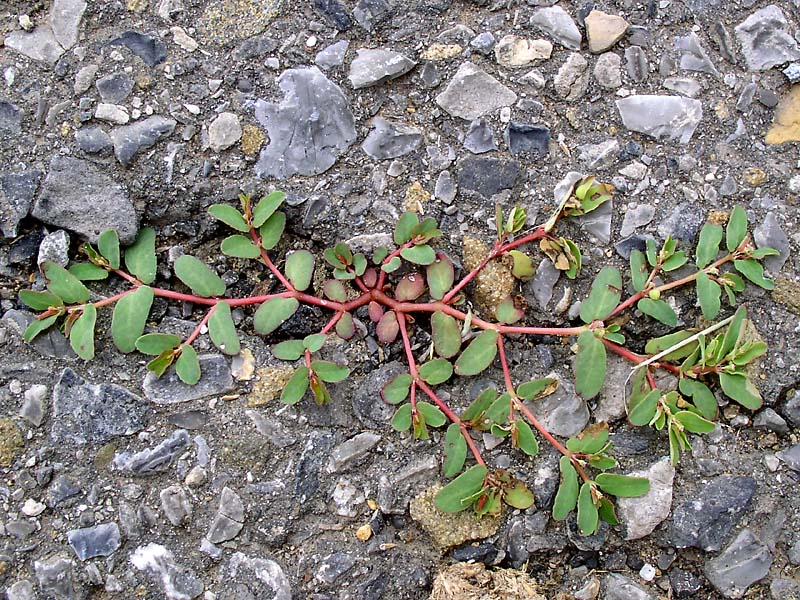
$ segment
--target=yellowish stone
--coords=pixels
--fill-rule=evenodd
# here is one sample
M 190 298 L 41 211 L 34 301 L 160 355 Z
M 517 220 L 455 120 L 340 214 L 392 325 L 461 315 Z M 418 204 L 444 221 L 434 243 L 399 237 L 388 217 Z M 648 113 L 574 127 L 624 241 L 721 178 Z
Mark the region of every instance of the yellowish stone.
M 482 563 L 462 563 L 447 566 L 438 572 L 434 580 L 429 600 L 546 600 L 546 596 L 539 593 L 536 581 L 524 570 L 508 569 L 489 569 Z M 574 596 L 560 593 L 553 597 L 553 600 L 565 600 Z
M 13 421 L 8 418 L 0 419 L 0 467 L 10 467 L 17 456 L 23 447 L 23 439 L 19 429 Z
M 255 155 L 260 149 L 266 138 L 264 132 L 256 126 L 247 124 L 243 128 L 241 142 L 242 152 L 246 155 Z
M 450 59 L 460 55 L 463 49 L 460 45 L 454 44 L 451 45 L 435 43 L 426 49 L 420 56 L 423 60 L 437 61 Z
M 786 96 L 782 98 L 777 108 L 774 122 L 771 128 L 766 135 L 765 139 L 766 143 L 773 145 L 800 141 L 800 83 L 793 86 Z
M 279 14 L 284 0 L 212 0 L 206 7 L 197 24 L 199 36 L 206 42 L 221 44 L 229 44 L 236 41 L 246 39 L 263 32 L 275 16 Z
M 415 181 L 407 190 L 404 202 L 404 210 L 424 214 L 424 203 L 428 201 L 431 197 L 431 193 L 425 190 L 419 182 Z
M 727 222 L 729 218 L 729 214 L 727 211 L 719 210 L 712 210 L 709 214 L 707 219 L 709 223 L 719 225 L 723 225 Z
M 144 11 L 147 7 L 149 3 L 149 0 L 127 0 L 126 4 L 127 10 L 131 12 L 140 13 Z
M 766 173 L 762 169 L 754 167 L 751 167 L 744 170 L 744 179 L 746 183 L 752 187 L 759 187 L 766 181 L 767 177 Z
M 295 371 L 294 367 L 286 366 L 264 367 L 256 371 L 256 381 L 253 386 L 252 392 L 248 395 L 248 406 L 253 407 L 261 406 L 275 399 L 279 398 L 283 389 Z

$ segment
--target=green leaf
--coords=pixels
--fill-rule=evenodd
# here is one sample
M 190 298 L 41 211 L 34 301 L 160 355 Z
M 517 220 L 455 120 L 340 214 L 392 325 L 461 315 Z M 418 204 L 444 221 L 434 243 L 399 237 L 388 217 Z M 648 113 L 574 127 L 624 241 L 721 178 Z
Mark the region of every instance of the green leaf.
M 507 298 L 497 305 L 495 311 L 495 315 L 498 322 L 510 324 L 517 322 L 524 316 L 524 311 L 516 307 L 513 299 Z
M 638 292 L 643 290 L 648 278 L 649 272 L 644 254 L 638 250 L 632 250 L 630 256 L 631 280 L 632 285 L 635 291 Z
M 583 331 L 578 338 L 578 352 L 575 360 L 576 392 L 585 398 L 593 398 L 601 389 L 605 379 L 607 357 L 605 347 L 602 341 L 596 337 L 592 331 Z
M 497 424 L 505 424 L 508 420 L 511 402 L 511 396 L 507 393 L 503 393 L 493 402 L 486 411 L 486 418 Z
M 569 439 L 566 444 L 567 449 L 572 452 L 584 454 L 593 454 L 601 450 L 606 445 L 609 435 L 608 424 L 604 421 L 589 426 L 577 435 Z
M 236 209 L 228 205 L 222 204 L 213 204 L 208 209 L 208 213 L 212 216 L 235 230 L 246 233 L 249 232 L 249 228 L 242 214 Z
M 461 345 L 461 329 L 456 319 L 442 312 L 438 311 L 431 316 L 432 337 L 435 351 L 441 357 L 446 358 L 450 358 L 456 355 L 460 349 Z
M 744 307 L 740 307 L 736 312 L 733 319 L 726 330 L 720 350 L 720 356 L 725 356 L 733 350 L 740 342 L 743 332 L 742 327 L 748 313 Z
M 49 261 L 45 261 L 41 267 L 44 275 L 47 281 L 47 286 L 49 291 L 62 299 L 65 304 L 73 304 L 84 303 L 88 301 L 90 296 L 89 290 L 73 275 L 68 271 L 56 263 Z
M 154 297 L 153 290 L 147 286 L 141 286 L 132 293 L 126 295 L 117 301 L 113 311 L 111 327 L 112 339 L 119 350 L 124 353 L 132 352 L 136 347 L 136 341 L 143 333 Z
M 575 507 L 578 499 L 578 475 L 568 456 L 562 456 L 559 463 L 560 471 L 560 484 L 554 500 L 552 516 L 554 520 L 564 520 Z
M 135 242 L 125 250 L 125 263 L 127 270 L 144 284 L 149 284 L 155 281 L 157 265 L 155 250 L 155 231 L 151 228 L 143 228 L 138 233 Z
M 77 355 L 87 361 L 93 359 L 95 352 L 94 337 L 97 312 L 93 304 L 87 304 L 78 318 L 73 325 L 69 333 L 70 345 Z
M 677 325 L 677 316 L 671 307 L 667 303 L 662 300 L 653 300 L 649 298 L 642 298 L 637 304 L 637 308 L 642 312 L 654 318 L 664 324 L 673 327 Z
M 339 258 L 333 248 L 328 248 L 323 251 L 323 256 L 326 262 L 336 270 L 342 270 L 346 269 L 347 265 L 341 260 Z
M 558 380 L 551 378 L 541 378 L 521 384 L 517 390 L 517 395 L 521 398 L 527 400 L 533 400 L 547 392 L 547 394 L 552 393 L 558 387 Z
M 571 240 L 562 238 L 563 242 L 568 250 L 572 257 L 568 257 L 570 264 L 569 268 L 564 272 L 569 279 L 575 279 L 582 268 L 582 255 L 580 250 L 576 244 Z
M 135 343 L 136 349 L 145 354 L 158 356 L 167 351 L 172 351 L 180 345 L 181 339 L 177 335 L 158 333 L 151 333 L 140 336 Z
M 529 424 L 525 420 L 519 419 L 514 422 L 514 434 L 512 438 L 515 443 L 515 447 L 517 447 L 529 456 L 536 456 L 539 451 L 539 446 L 537 441 Z
M 23 335 L 24 340 L 29 343 L 41 333 L 53 325 L 60 315 L 57 313 L 41 319 L 34 320 L 26 329 Z
M 335 325 L 335 333 L 341 338 L 347 340 L 353 337 L 356 333 L 355 322 L 350 312 L 344 312 Z
M 646 394 L 636 399 L 632 398 L 630 407 L 628 413 L 628 419 L 633 425 L 640 426 L 648 425 L 655 415 L 659 399 L 661 395 L 659 389 L 654 389 Z
M 427 424 L 433 427 L 440 427 L 446 423 L 447 419 L 445 415 L 438 407 L 426 402 L 417 402 L 417 411 L 423 415 Z
M 386 257 L 389 253 L 388 249 L 384 246 L 380 246 L 374 250 L 372 260 L 375 265 L 379 265 Z
M 475 465 L 456 478 L 438 492 L 435 498 L 435 507 L 444 512 L 453 513 L 458 512 L 467 508 L 471 505 L 471 501 L 483 488 L 483 483 L 488 473 L 488 469 L 483 465 Z
M 271 215 L 259 228 L 259 234 L 261 241 L 261 247 L 266 250 L 270 250 L 274 248 L 280 240 L 285 228 L 286 221 L 286 217 L 285 213 L 278 211 Z
M 667 272 L 675 270 L 679 268 L 688 262 L 688 258 L 684 252 L 680 251 L 675 253 L 665 260 L 662 265 L 662 269 Z
M 333 273 L 334 277 L 338 280 L 352 280 L 356 278 L 355 273 L 341 269 L 334 269 Z
M 146 368 L 153 373 L 160 378 L 173 362 L 175 359 L 175 353 L 173 348 L 165 350 L 149 362 L 147 363 Z
M 232 319 L 230 305 L 226 302 L 218 302 L 215 307 L 208 321 L 209 334 L 213 343 L 224 353 L 230 355 L 235 355 L 239 353 L 240 349 L 240 345 L 236 329 Z
M 399 246 L 411 240 L 412 238 L 412 231 L 419 223 L 419 219 L 416 213 L 408 211 L 402 214 L 399 219 L 394 234 L 394 241 Z
M 441 300 L 444 296 L 452 287 L 454 280 L 454 268 L 452 263 L 447 256 L 442 253 L 438 253 L 434 262 L 427 267 L 426 273 L 430 296 L 436 300 Z
M 323 293 L 331 300 L 342 303 L 347 301 L 347 292 L 345 286 L 339 280 L 334 279 L 328 280 L 323 284 Z
M 759 391 L 745 375 L 738 373 L 726 373 L 722 372 L 718 374 L 723 392 L 729 397 L 750 410 L 756 410 L 762 406 L 762 399 Z
M 323 381 L 330 383 L 335 383 L 344 380 L 350 373 L 350 369 L 336 364 L 330 361 L 316 360 L 311 362 L 311 370 Z
M 108 261 L 109 265 L 112 269 L 118 269 L 120 266 L 120 246 L 118 234 L 115 230 L 105 230 L 98 236 L 98 248 L 101 255 Z
M 34 310 L 43 311 L 52 308 L 62 307 L 64 304 L 61 298 L 49 292 L 41 292 L 29 290 L 20 290 L 19 297 L 20 301 Z
M 287 257 L 285 265 L 285 274 L 296 290 L 302 291 L 306 290 L 310 285 L 313 275 L 315 264 L 314 256 L 308 250 L 298 250 Z
M 598 508 L 598 513 L 601 519 L 610 525 L 615 526 L 619 524 L 619 521 L 615 513 L 614 506 L 608 498 L 602 497 L 600 500 Z
M 419 367 L 419 376 L 427 383 L 431 385 L 438 385 L 448 380 L 451 376 L 453 372 L 453 368 L 450 362 L 442 358 L 436 358 L 424 364 Z
M 647 478 L 608 473 L 601 473 L 595 478 L 595 482 L 601 490 L 617 497 L 638 497 L 647 493 L 650 488 L 650 483 Z
M 619 271 L 612 267 L 605 267 L 598 274 L 593 281 L 589 297 L 581 303 L 580 316 L 585 323 L 590 323 L 595 320 L 607 317 L 620 301 L 622 288 L 622 283 Z
M 271 349 L 273 356 L 281 360 L 290 361 L 298 360 L 304 354 L 305 348 L 302 340 L 287 340 L 278 344 L 274 345 Z
M 384 400 L 391 404 L 398 404 L 408 398 L 411 385 L 413 380 L 410 374 L 404 373 L 390 379 L 382 389 L 381 394 Z
M 473 400 L 461 416 L 461 419 L 466 422 L 474 421 L 480 418 L 495 401 L 497 397 L 496 391 L 491 388 L 488 388 L 480 393 L 477 398 Z
M 74 277 L 81 281 L 94 281 L 103 280 L 108 277 L 108 272 L 107 270 L 90 263 L 79 263 L 71 266 L 68 270 Z
M 383 265 L 382 264 L 381 270 L 387 273 L 393 272 L 400 268 L 402 262 L 399 256 L 395 256 L 389 261 Z
M 252 212 L 252 223 L 254 228 L 260 228 L 272 217 L 276 214 L 276 210 L 281 206 L 285 199 L 285 193 L 280 191 L 274 191 L 261 199 Z
M 196 294 L 203 297 L 208 297 L 221 296 L 225 293 L 226 287 L 221 278 L 215 273 L 204 263 L 195 257 L 188 255 L 182 255 L 175 261 L 174 266 L 175 275 Z
M 412 422 L 412 411 L 410 403 L 406 403 L 399 407 L 392 418 L 391 423 L 392 428 L 398 431 L 407 431 L 411 428 Z
M 607 340 L 612 342 L 618 345 L 625 345 L 625 336 L 619 333 L 611 332 L 606 331 L 603 337 Z
M 330 403 L 332 399 L 330 394 L 327 388 L 324 384 L 321 379 L 315 376 L 312 376 L 309 383 L 316 405 L 322 406 Z
M 536 268 L 531 257 L 517 250 L 511 250 L 509 253 L 513 259 L 512 275 L 518 279 L 527 280 L 533 277 L 536 272 Z
M 445 459 L 443 469 L 443 473 L 445 477 L 452 477 L 458 473 L 464 465 L 468 449 L 467 443 L 457 423 L 452 423 L 447 429 L 445 437 Z
M 353 265 L 354 271 L 356 276 L 361 277 L 365 272 L 368 264 L 366 258 L 361 252 L 353 256 Z
M 592 495 L 592 487 L 591 483 L 586 482 L 581 485 L 578 501 L 578 508 L 577 521 L 578 527 L 583 535 L 592 535 L 597 532 L 599 525 L 599 517 L 598 510 L 594 502 Z
M 617 461 L 613 458 L 605 454 L 594 454 L 587 457 L 587 460 L 591 466 L 599 470 L 608 470 L 617 467 Z
M 307 336 L 303 339 L 303 344 L 306 349 L 313 353 L 319 351 L 324 345 L 327 339 L 327 334 L 319 333 L 317 334 L 311 334 Z
M 283 389 L 280 399 L 282 403 L 291 405 L 295 404 L 301 400 L 307 391 L 309 384 L 309 369 L 305 366 L 299 366 L 296 370 Z
M 245 236 L 241 235 L 233 235 L 224 239 L 221 245 L 221 250 L 223 254 L 230 257 L 254 259 L 260 257 L 260 249 L 256 246 L 252 240 Z
M 696 250 L 696 266 L 701 269 L 710 264 L 716 257 L 719 252 L 719 245 L 723 236 L 723 230 L 721 226 L 710 223 L 706 223 L 701 230 Z
M 717 416 L 718 408 L 716 398 L 709 388 L 701 382 L 686 377 L 682 377 L 679 382 L 679 388 L 682 394 L 691 398 L 694 405 L 706 419 L 713 419 Z
M 505 497 L 505 502 L 510 506 L 521 510 L 525 510 L 531 507 L 534 503 L 534 496 L 524 483 L 520 481 L 516 481 L 513 487 L 506 492 Z
M 733 209 L 730 214 L 726 229 L 726 246 L 729 252 L 733 252 L 743 241 L 747 233 L 747 217 L 743 208 L 737 205 Z
M 658 255 L 656 246 L 655 241 L 651 238 L 646 238 L 646 256 L 647 260 L 651 267 L 655 267 L 658 263 Z
M 763 342 L 749 342 L 737 348 L 733 359 L 733 363 L 740 366 L 747 364 L 766 353 L 767 349 L 767 345 Z
M 744 260 L 734 260 L 734 267 L 751 282 L 765 289 L 770 290 L 774 289 L 774 282 L 771 280 L 764 277 L 764 268 L 759 262 L 753 259 L 746 259 Z
M 712 422 L 690 411 L 678 411 L 674 416 L 683 426 L 686 431 L 697 434 L 709 433 L 715 429 L 715 424 Z
M 455 370 L 456 374 L 464 376 L 476 375 L 481 372 L 489 366 L 495 358 L 497 351 L 497 345 L 498 333 L 493 330 L 487 330 L 476 336 L 458 358 L 455 364 Z
M 773 248 L 765 247 L 763 248 L 759 248 L 749 253 L 749 257 L 755 259 L 759 260 L 765 258 L 769 256 L 779 256 L 780 252 Z
M 293 315 L 299 307 L 298 299 L 292 298 L 277 297 L 266 301 L 259 307 L 254 316 L 253 321 L 255 330 L 263 335 L 267 335 L 279 327 Z
M 201 375 L 199 361 L 196 351 L 191 345 L 183 344 L 180 347 L 180 353 L 175 364 L 177 376 L 187 385 L 195 385 L 199 380 Z
M 692 337 L 693 333 L 688 331 L 679 331 L 670 334 L 649 340 L 645 347 L 645 352 L 649 355 L 654 355 L 674 346 L 687 338 Z M 672 352 L 663 358 L 664 361 L 678 360 L 690 355 L 697 346 L 697 342 L 693 341 L 679 349 Z
M 420 265 L 429 265 L 435 262 L 436 258 L 436 255 L 432 247 L 426 244 L 405 248 L 400 252 L 400 256 L 409 262 Z
M 698 272 L 696 280 L 697 294 L 704 317 L 708 320 L 715 318 L 721 307 L 720 297 L 721 291 L 720 285 L 713 281 L 703 272 Z

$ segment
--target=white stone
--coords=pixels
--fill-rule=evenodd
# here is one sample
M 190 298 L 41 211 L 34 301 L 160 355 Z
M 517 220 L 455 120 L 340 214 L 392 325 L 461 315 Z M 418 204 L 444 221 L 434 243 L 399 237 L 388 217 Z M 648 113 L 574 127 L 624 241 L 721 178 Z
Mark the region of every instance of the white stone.
M 178 26 L 175 26 L 169 29 L 173 36 L 173 41 L 179 46 L 188 52 L 194 52 L 199 46 L 196 40 L 189 36 L 183 28 Z
M 39 515 L 46 509 L 46 505 L 43 503 L 31 498 L 30 498 L 25 501 L 21 510 L 23 514 L 29 517 L 34 517 Z
M 119 125 L 123 125 L 129 122 L 130 117 L 125 107 L 123 106 L 105 103 L 99 103 L 95 111 L 95 118 L 101 120 Z
M 209 125 L 209 144 L 213 151 L 218 152 L 228 148 L 235 144 L 242 137 L 242 128 L 238 116 L 230 112 L 223 112 Z

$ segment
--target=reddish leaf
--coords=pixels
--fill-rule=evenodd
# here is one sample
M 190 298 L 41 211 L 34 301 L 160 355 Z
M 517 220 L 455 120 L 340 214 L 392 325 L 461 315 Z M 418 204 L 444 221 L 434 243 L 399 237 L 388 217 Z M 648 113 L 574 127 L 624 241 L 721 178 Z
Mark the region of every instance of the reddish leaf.
M 373 288 L 377 283 L 378 275 L 376 269 L 370 267 L 366 269 L 362 277 L 363 283 L 369 288 Z
M 374 322 L 379 322 L 384 315 L 384 310 L 382 306 L 378 303 L 374 301 L 371 301 L 368 306 L 368 312 L 370 319 Z
M 415 272 L 404 275 L 397 284 L 395 292 L 395 298 L 399 301 L 403 302 L 408 301 L 412 301 L 421 296 L 425 289 L 425 282 L 424 277 L 419 273 Z
M 387 311 L 377 324 L 376 331 L 379 341 L 383 343 L 390 343 L 395 340 L 399 332 L 399 326 L 395 311 Z

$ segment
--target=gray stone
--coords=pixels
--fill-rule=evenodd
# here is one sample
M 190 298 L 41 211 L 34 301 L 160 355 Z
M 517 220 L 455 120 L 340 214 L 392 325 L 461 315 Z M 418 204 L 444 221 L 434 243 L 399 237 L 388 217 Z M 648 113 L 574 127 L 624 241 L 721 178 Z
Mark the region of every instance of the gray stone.
M 451 204 L 456 197 L 457 187 L 455 182 L 450 172 L 445 170 L 440 173 L 435 184 L 434 196 L 446 204 Z
M 297 443 L 297 438 L 278 421 L 267 417 L 256 411 L 252 410 L 247 410 L 246 414 L 253 422 L 258 432 L 262 435 L 268 438 L 271 444 L 278 448 L 285 448 Z
M 51 439 L 55 442 L 74 444 L 101 444 L 120 436 L 132 435 L 146 426 L 151 410 L 140 397 L 115 384 L 92 385 L 67 367 L 61 374 L 53 390 L 53 413 Z
M 685 36 L 680 36 L 675 38 L 675 48 L 677 52 L 681 53 L 679 65 L 681 69 L 685 70 L 701 72 L 719 77 L 720 73 L 716 68 L 701 45 L 699 38 L 695 33 L 691 32 Z
M 740 112 L 746 112 L 751 106 L 757 90 L 757 87 L 755 83 L 751 82 L 744 86 L 740 94 L 736 104 L 736 109 Z
M 423 88 L 432 89 L 439 86 L 441 82 L 441 78 L 438 71 L 432 62 L 426 62 L 423 66 L 418 75 Z
M 789 25 L 781 8 L 772 4 L 753 13 L 744 21 L 735 27 L 735 34 L 742 48 L 748 70 L 752 72 L 767 70 L 782 64 L 800 59 L 800 51 L 796 40 L 788 33 Z
M 166 488 L 159 493 L 159 497 L 161 501 L 161 507 L 168 521 L 175 526 L 179 526 L 190 518 L 192 514 L 192 505 L 183 487 L 177 485 L 173 485 Z
M 617 100 L 616 104 L 624 125 L 627 129 L 645 134 L 657 139 L 666 136 L 671 140 L 678 139 L 681 144 L 687 144 L 691 139 L 693 134 L 703 115 L 701 101 L 683 97 L 650 95 L 635 95 Z
M 568 101 L 575 101 L 581 98 L 585 93 L 588 87 L 589 78 L 587 69 L 588 65 L 587 59 L 578 52 L 573 52 L 559 69 L 554 79 L 554 87 L 557 94 Z
M 472 121 L 484 115 L 494 112 L 503 107 L 510 106 L 517 100 L 517 95 L 510 89 L 472 63 L 465 61 L 459 68 L 444 91 L 436 97 L 436 103 L 450 115 Z
M 36 600 L 36 594 L 32 583 L 28 580 L 23 579 L 12 584 L 8 589 L 6 593 L 7 595 L 7 600 Z
M 108 45 L 113 46 L 123 46 L 128 48 L 132 53 L 138 57 L 148 66 L 152 68 L 164 62 L 167 56 L 166 47 L 163 41 L 155 36 L 133 31 L 127 31 L 117 38 L 109 42 Z
M 679 598 L 695 598 L 694 594 L 698 592 L 702 586 L 702 581 L 692 573 L 683 570 L 679 568 L 672 568 L 669 573 L 669 582 L 674 594 Z
M 742 598 L 750 585 L 762 579 L 766 576 L 773 561 L 773 557 L 767 547 L 759 541 L 749 529 L 744 529 L 719 556 L 706 562 L 704 572 L 707 578 L 718 591 L 728 598 Z
M 4 40 L 4 45 L 34 60 L 51 65 L 55 64 L 64 52 L 64 48 L 59 44 L 50 26 L 43 25 L 35 28 L 32 32 L 16 31 L 11 32 Z
M 646 250 L 646 239 L 653 236 L 636 235 L 621 240 L 614 245 L 615 250 L 623 259 L 628 260 L 633 250 L 637 249 L 643 252 Z
M 128 452 L 119 452 L 114 455 L 112 466 L 117 470 L 123 473 L 139 476 L 147 476 L 166 471 L 170 465 L 185 449 L 189 443 L 189 436 L 187 430 L 176 430 L 167 438 L 159 444 L 136 453 Z
M 587 170 L 594 171 L 606 168 L 613 164 L 616 160 L 619 148 L 619 143 L 614 138 L 597 144 L 587 144 L 579 146 L 580 153 L 578 157 L 586 166 Z
M 328 46 L 316 54 L 315 59 L 315 64 L 325 70 L 340 66 L 344 63 L 345 55 L 349 47 L 349 40 L 341 40 Z
M 120 125 L 126 125 L 130 120 L 130 116 L 127 110 L 124 106 L 120 105 L 105 103 L 100 102 L 97 106 L 94 113 L 94 118 L 111 124 Z
M 299 503 L 304 504 L 318 493 L 320 483 L 320 476 L 329 459 L 329 454 L 334 442 L 331 435 L 314 432 L 308 437 L 304 448 L 297 465 L 294 492 L 295 498 Z M 372 391 L 374 400 L 374 389 Z
M 616 89 L 622 86 L 621 64 L 621 60 L 620 56 L 612 52 L 601 54 L 598 58 L 593 71 L 595 78 L 601 87 L 608 89 Z
M 711 31 L 711 35 L 718 47 L 721 54 L 725 60 L 734 65 L 736 64 L 736 56 L 734 48 L 733 41 L 729 32 L 722 21 L 717 21 L 714 25 Z
M 346 98 L 340 88 L 315 67 L 286 70 L 277 80 L 284 95 L 281 103 L 270 103 L 260 99 L 256 103 L 255 114 L 260 123 L 267 129 L 270 140 L 269 145 L 261 151 L 260 157 L 255 169 L 258 177 L 283 179 L 298 174 L 306 176 L 319 174 L 329 169 L 356 139 L 355 123 Z
M 37 265 L 41 266 L 46 262 L 52 262 L 66 268 L 69 258 L 70 237 L 64 230 L 58 230 L 48 234 L 40 242 L 37 258 Z
M 376 30 L 379 25 L 391 16 L 394 10 L 394 6 L 390 0 L 359 0 L 353 10 L 353 16 L 357 23 L 368 32 L 372 32 Z
M 561 271 L 555 268 L 552 262 L 549 258 L 544 258 L 538 267 L 535 275 L 527 287 L 534 296 L 540 309 L 545 310 L 552 298 L 554 288 L 560 277 Z
M 800 565 L 800 538 L 787 550 L 787 556 L 789 560 L 792 564 L 796 566 Z
M 616 503 L 619 520 L 626 526 L 626 539 L 631 540 L 643 538 L 648 535 L 663 521 L 668 517 L 671 509 L 675 469 L 666 456 L 645 470 L 627 473 L 631 476 L 648 478 L 650 482 L 650 490 L 643 496 L 631 498 L 618 498 Z
M 519 78 L 519 82 L 523 84 L 530 85 L 537 90 L 542 90 L 546 83 L 546 79 L 543 73 L 537 69 L 532 69 L 528 72 Z
M 18 224 L 28 213 L 43 173 L 35 168 L 19 172 L 6 172 L 0 173 L 0 229 L 5 237 L 16 237 Z M 2 127 L 0 123 L 0 133 L 2 133 Z M 0 112 L 2 112 L 2 106 L 0 106 Z
M 590 213 L 577 217 L 576 222 L 588 233 L 594 237 L 603 244 L 609 244 L 611 237 L 611 231 L 613 212 L 613 201 L 608 201 Z
M 609 573 L 604 577 L 603 582 L 604 591 L 603 600 L 656 600 L 656 596 L 650 593 L 645 589 L 630 579 L 618 573 Z
M 787 66 L 783 71 L 784 75 L 786 76 L 790 83 L 794 84 L 796 83 L 800 83 L 800 63 L 795 62 Z
M 369 432 L 363 432 L 351 438 L 333 449 L 328 466 L 328 471 L 332 473 L 339 473 L 345 471 L 354 463 L 367 454 L 380 442 L 382 436 Z
M 446 145 L 443 149 L 436 145 L 428 145 L 426 149 L 428 160 L 428 166 L 433 171 L 441 171 L 451 166 L 456 156 L 454 149 L 450 145 Z
M 371 120 L 372 129 L 362 144 L 362 148 L 367 155 L 376 160 L 382 160 L 400 157 L 410 153 L 421 145 L 423 138 L 421 130 L 407 125 L 388 121 L 380 117 L 376 117 Z
M 774 273 L 779 272 L 789 257 L 790 251 L 790 242 L 786 234 L 782 228 L 778 219 L 774 212 L 769 212 L 764 220 L 754 231 L 754 239 L 758 248 L 772 248 L 778 251 L 780 255 L 766 257 L 763 261 L 764 266 L 770 271 Z
M 788 397 L 781 411 L 784 417 L 795 427 L 800 427 L 800 390 L 794 390 Z
M 316 11 L 333 27 L 341 31 L 345 31 L 351 27 L 352 21 L 345 5 L 339 0 L 313 0 L 313 5 Z
M 413 458 L 410 462 L 402 463 L 392 467 L 380 475 L 378 487 L 378 502 L 381 512 L 388 514 L 399 514 L 404 515 L 408 513 L 409 502 L 420 493 L 419 490 L 424 488 L 426 484 L 430 484 L 437 476 L 440 466 L 435 456 L 430 455 L 426 457 Z
M 366 427 L 379 428 L 387 424 L 396 410 L 387 403 L 376 401 L 375 390 L 381 390 L 392 377 L 408 371 L 402 362 L 392 361 L 384 364 L 367 374 L 361 385 L 355 387 L 352 394 L 352 406 L 357 419 Z
M 104 154 L 110 152 L 113 145 L 110 137 L 100 126 L 93 126 L 95 127 L 83 128 L 76 132 L 76 141 L 79 147 L 83 152 L 91 154 Z
M 56 555 L 47 559 L 34 561 L 34 571 L 40 589 L 45 598 L 53 598 L 57 600 L 76 600 L 82 597 L 82 591 L 74 580 L 73 561 L 65 557 Z
M 530 20 L 530 24 L 537 27 L 550 36 L 561 45 L 571 50 L 579 50 L 581 42 L 581 34 L 576 24 L 566 11 L 561 6 L 553 6 L 551 7 L 541 8 L 536 10 Z
M 663 218 L 657 229 L 658 234 L 663 240 L 668 236 L 688 244 L 692 244 L 705 220 L 705 209 L 701 206 L 687 202 L 682 202 L 675 207 L 670 214 Z
M 494 133 L 490 125 L 483 119 L 477 119 L 472 122 L 463 142 L 465 148 L 474 154 L 480 154 L 498 149 L 494 137 Z
M 719 189 L 719 194 L 724 197 L 732 196 L 736 194 L 738 190 L 738 187 L 734 178 L 734 177 L 727 173 Z
M 354 557 L 342 552 L 336 552 L 327 556 L 322 560 L 315 573 L 314 578 L 326 584 L 333 584 L 342 575 L 351 569 L 357 563 Z
M 177 123 L 174 119 L 156 115 L 133 123 L 112 129 L 110 135 L 114 148 L 115 155 L 120 163 L 124 166 L 129 166 L 137 154 L 152 147 L 159 141 L 169 137 L 174 130 Z
M 491 54 L 496 43 L 496 39 L 492 33 L 487 31 L 479 34 L 473 39 L 470 42 L 470 46 L 482 55 L 487 56 Z
M 702 90 L 701 84 L 695 79 L 687 77 L 668 77 L 663 82 L 664 88 L 690 98 L 694 98 L 698 96 Z
M 31 346 L 44 357 L 51 358 L 59 358 L 67 360 L 74 360 L 78 358 L 72 349 L 69 342 L 57 327 L 51 327 L 39 335 L 31 342 Z M 14 331 L 21 338 L 27 328 L 35 319 L 34 315 L 28 312 L 12 309 L 3 314 L 1 322 Z
M 37 528 L 35 523 L 31 521 L 19 519 L 20 520 L 10 520 L 3 524 L 7 535 L 15 538 L 19 540 L 25 540 L 35 532 Z
M 45 402 L 44 402 L 47 391 L 47 386 L 39 384 L 35 384 L 25 391 L 23 404 L 20 409 L 19 415 L 29 423 L 36 427 L 40 426 L 44 418 Z
M 259 557 L 249 557 L 237 551 L 231 557 L 229 562 L 223 571 L 227 579 L 234 581 L 241 585 L 248 594 L 247 598 L 270 600 L 292 600 L 292 594 L 290 581 L 279 564 L 267 558 Z
M 771 408 L 765 408 L 756 415 L 753 420 L 753 427 L 761 429 L 765 429 L 769 431 L 773 431 L 780 434 L 785 434 L 789 432 L 789 427 L 785 420 Z
M 625 237 L 631 236 L 637 228 L 642 227 L 650 223 L 655 215 L 655 207 L 649 204 L 637 204 L 626 209 L 620 231 L 620 236 Z
M 89 90 L 99 68 L 99 66 L 95 64 L 90 64 L 81 68 L 76 72 L 73 89 L 75 95 L 81 95 Z
M 749 507 L 756 490 L 756 481 L 752 478 L 723 475 L 708 481 L 704 481 L 690 498 L 675 509 L 673 515 L 672 544 L 678 548 L 695 547 L 710 551 L 719 551 L 730 533 Z
M 130 561 L 136 569 L 147 572 L 160 588 L 166 600 L 191 600 L 203 593 L 204 585 L 192 570 L 184 568 L 178 565 L 172 552 L 160 544 L 152 543 L 140 546 L 130 555 Z
M 363 48 L 357 50 L 357 57 L 352 61 L 348 77 L 350 83 L 354 89 L 360 89 L 377 85 L 399 77 L 410 71 L 416 65 L 414 61 L 397 52 L 384 49 L 367 49 Z
M 573 384 L 567 380 L 562 378 L 556 373 L 551 373 L 547 377 L 557 379 L 559 383 L 558 387 L 554 393 L 535 401 L 526 403 L 544 426 L 553 434 L 564 437 L 570 437 L 582 431 L 588 423 L 590 416 L 586 402 L 576 394 Z
M 800 472 L 800 444 L 795 444 L 794 446 L 776 453 L 776 456 L 786 464 L 790 468 L 796 471 Z
M 631 46 L 625 49 L 626 71 L 631 80 L 635 83 L 643 83 L 647 78 L 649 71 L 649 65 L 644 51 L 638 46 Z
M 3 137 L 8 136 L 18 136 L 21 130 L 22 111 L 19 107 L 7 100 L 0 98 L 0 133 Z
M 517 183 L 522 175 L 519 162 L 481 156 L 467 156 L 458 163 L 457 179 L 459 190 L 474 192 L 488 199 L 503 190 L 512 189 Z
M 79 26 L 87 4 L 84 0 L 54 0 L 49 16 L 49 23 L 55 37 L 59 44 L 65 49 L 70 49 L 78 42 Z
M 243 528 L 244 520 L 244 507 L 240 498 L 234 491 L 227 487 L 222 489 L 218 510 L 207 534 L 206 539 L 213 544 L 217 544 L 228 541 L 236 537 Z
M 520 156 L 532 159 L 541 159 L 549 155 L 550 133 L 549 127 L 519 123 L 513 121 L 509 123 L 504 132 L 504 138 L 510 153 L 515 157 Z
M 774 91 L 767 89 L 760 89 L 758 93 L 758 99 L 761 104 L 769 108 L 773 108 L 777 105 L 779 101 L 779 97 Z
M 800 600 L 800 584 L 794 579 L 785 579 L 775 578 L 770 585 L 770 592 L 772 600 Z
M 134 85 L 134 81 L 132 77 L 126 73 L 122 72 L 117 72 L 108 75 L 97 80 L 95 84 L 103 101 L 112 104 L 120 104 L 127 98 L 133 89 Z
M 208 130 L 209 136 L 209 145 L 214 152 L 219 152 L 233 146 L 242 136 L 242 128 L 238 117 L 235 113 L 227 112 L 223 112 L 216 117 L 209 126 Z
M 84 528 L 67 531 L 67 539 L 69 544 L 75 552 L 79 560 L 83 561 L 100 556 L 110 556 L 121 546 L 121 538 L 119 529 L 116 523 L 111 522 Z
M 174 369 L 170 370 L 159 378 L 153 373 L 148 373 L 143 383 L 143 390 L 147 398 L 155 404 L 164 405 L 180 403 L 226 393 L 235 387 L 228 362 L 223 355 L 203 355 L 199 357 L 201 376 L 197 384 L 193 385 L 186 384 L 181 381 Z

